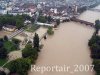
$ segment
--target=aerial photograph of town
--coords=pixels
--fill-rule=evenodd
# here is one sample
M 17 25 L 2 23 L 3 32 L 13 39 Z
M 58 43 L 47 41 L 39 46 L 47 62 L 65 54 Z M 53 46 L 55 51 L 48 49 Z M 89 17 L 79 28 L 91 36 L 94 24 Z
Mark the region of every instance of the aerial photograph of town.
M 100 23 L 100 0 L 0 0 L 0 75 L 100 75 Z

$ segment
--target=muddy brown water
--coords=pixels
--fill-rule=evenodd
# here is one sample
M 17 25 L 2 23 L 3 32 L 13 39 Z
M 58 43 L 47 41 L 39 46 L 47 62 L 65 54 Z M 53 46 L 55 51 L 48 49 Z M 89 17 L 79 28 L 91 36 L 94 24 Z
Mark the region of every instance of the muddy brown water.
M 94 72 L 89 70 L 88 72 L 84 71 L 83 72 L 79 71 L 78 72 L 74 72 L 72 71 L 76 68 L 72 66 L 76 65 L 74 64 L 86 66 L 84 65 L 88 64 L 86 65 L 91 65 L 92 63 L 92 59 L 90 57 L 90 51 L 88 46 L 88 42 L 92 35 L 94 31 L 94 29 L 92 28 L 79 23 L 71 22 L 67 22 L 69 23 L 62 23 L 58 29 L 59 30 L 55 30 L 55 34 L 53 36 L 49 36 L 47 40 L 44 40 L 41 42 L 45 45 L 44 46 L 40 53 L 39 52 L 39 57 L 37 61 L 36 66 L 50 66 L 50 67 L 55 65 L 59 65 L 61 66 L 66 65 L 71 67 L 71 69 L 67 72 L 55 72 L 57 71 L 51 72 L 47 72 L 47 71 L 42 74 L 41 73 L 40 71 L 38 72 L 33 71 L 33 70 L 29 72 L 29 75 L 95 75 L 95 73 Z M 100 13 L 95 11 L 95 12 L 87 10 L 87 11 L 80 15 L 79 18 L 83 20 L 90 21 L 88 22 L 92 22 L 94 23 L 96 19 L 99 19 L 100 17 Z M 100 7 L 99 5 L 98 7 Z
M 71 71 L 72 71 L 76 68 L 72 67 L 76 64 L 79 65 L 87 65 L 85 64 L 91 65 L 92 61 L 92 59 L 90 57 L 90 52 L 88 46 L 88 41 L 91 37 L 94 31 L 94 29 L 90 27 L 89 27 L 79 24 L 72 22 L 68 22 L 70 23 L 65 23 L 61 24 L 61 26 L 57 29 L 59 30 L 55 30 L 55 34 L 52 36 L 48 37 L 48 39 L 41 42 L 44 44 L 44 48 L 41 51 L 39 55 L 39 58 L 38 58 L 36 66 L 41 66 L 39 67 L 47 65 L 51 67 L 52 65 L 55 66 L 53 65 L 58 65 L 62 66 L 65 65 L 72 66 Z M 37 72 L 33 71 L 28 74 L 30 75 L 71 75 L 71 73 L 69 72 L 46 72 L 42 74 L 40 73 L 42 72 Z M 72 73 L 75 75 L 94 75 L 94 73 L 90 71 L 86 72 L 82 72 Z

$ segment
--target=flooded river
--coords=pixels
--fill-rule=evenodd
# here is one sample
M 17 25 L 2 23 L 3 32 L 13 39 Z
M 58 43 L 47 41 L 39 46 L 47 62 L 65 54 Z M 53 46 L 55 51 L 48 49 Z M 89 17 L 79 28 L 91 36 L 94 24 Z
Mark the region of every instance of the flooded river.
M 82 20 L 84 20 L 90 22 L 95 23 L 95 20 L 100 20 L 100 12 L 96 11 L 88 10 L 86 11 L 78 17 Z M 100 5 L 99 5 L 96 7 L 92 9 L 96 9 L 100 10 Z
M 90 52 L 88 46 L 88 41 L 91 37 L 94 31 L 94 29 L 90 27 L 83 25 L 79 23 L 71 22 L 67 22 L 69 23 L 62 23 L 58 29 L 59 30 L 55 30 L 55 34 L 52 36 L 48 37 L 48 39 L 47 40 L 43 40 L 42 42 L 44 45 L 44 46 L 39 55 L 39 57 L 37 61 L 36 66 L 51 66 L 58 65 L 62 66 L 64 65 L 69 66 L 71 67 L 69 71 L 67 72 L 55 72 L 57 71 L 51 72 L 47 72 L 47 71 L 42 74 L 41 74 L 40 70 L 39 72 L 34 72 L 36 71 L 29 72 L 29 75 L 94 75 L 94 72 L 90 70 L 86 72 L 87 71 L 79 72 L 81 71 L 75 72 L 73 72 L 75 69 L 74 65 L 81 65 L 85 66 L 87 63 L 87 65 L 91 65 L 92 61 L 92 59 L 90 57 Z M 81 14 L 79 18 L 87 21 L 92 22 L 94 23 L 96 19 L 99 19 L 100 17 L 99 13 L 97 12 L 89 11 L 84 12 L 82 15 Z
M 55 65 L 59 65 L 63 66 L 64 65 L 68 65 L 72 66 L 71 71 L 73 71 L 74 67 L 72 67 L 76 64 L 81 65 L 81 64 L 83 65 L 87 64 L 90 65 L 92 61 L 90 57 L 90 52 L 88 48 L 88 41 L 92 35 L 92 33 L 95 31 L 91 28 L 87 27 L 80 24 L 75 23 L 73 22 L 69 22 L 71 23 L 67 23 L 61 24 L 61 25 L 58 29 L 57 31 L 56 29 L 54 36 L 49 37 L 48 39 L 42 42 L 44 44 L 44 48 L 41 50 L 40 55 L 37 61 L 37 66 L 41 66 L 50 65 L 48 66 Z M 45 72 L 43 75 L 71 75 L 69 72 Z M 74 75 L 93 75 L 93 73 L 89 71 L 90 72 L 82 72 L 74 73 Z M 30 75 L 42 75 L 40 72 L 34 72 L 34 71 L 29 74 Z

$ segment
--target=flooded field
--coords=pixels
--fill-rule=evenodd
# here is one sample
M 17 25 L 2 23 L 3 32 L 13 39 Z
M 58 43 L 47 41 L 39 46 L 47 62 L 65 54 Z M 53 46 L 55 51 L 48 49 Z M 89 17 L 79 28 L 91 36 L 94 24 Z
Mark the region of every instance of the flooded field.
M 0 38 L 2 38 L 6 35 L 10 35 L 12 33 L 7 31 L 2 30 L 1 32 L 0 30 Z

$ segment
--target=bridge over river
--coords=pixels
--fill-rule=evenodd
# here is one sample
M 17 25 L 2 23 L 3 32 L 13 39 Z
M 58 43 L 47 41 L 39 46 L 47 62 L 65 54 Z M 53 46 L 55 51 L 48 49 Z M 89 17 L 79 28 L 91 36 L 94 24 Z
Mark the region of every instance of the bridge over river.
M 90 9 L 88 10 L 93 11 L 100 12 L 100 9 Z
M 95 24 L 84 20 L 82 20 L 74 17 L 70 19 L 72 20 L 70 21 L 78 22 L 82 24 L 85 24 L 87 26 L 94 27 L 92 28 L 96 27 L 93 25 Z

